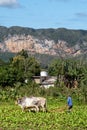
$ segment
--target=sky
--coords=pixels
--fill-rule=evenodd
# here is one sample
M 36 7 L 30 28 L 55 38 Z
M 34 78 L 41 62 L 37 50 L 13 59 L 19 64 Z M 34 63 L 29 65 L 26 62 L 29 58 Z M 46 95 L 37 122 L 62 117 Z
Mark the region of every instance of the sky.
M 18 26 L 27 27 L 36 29 L 40 29 L 45 28 L 43 29 L 51 28 L 55 28 L 53 29 L 59 28 L 63 28 L 72 29 L 79 30 L 77 29 L 87 30 L 87 0 L 0 0 L 0 26 L 7 26 L 5 27 Z

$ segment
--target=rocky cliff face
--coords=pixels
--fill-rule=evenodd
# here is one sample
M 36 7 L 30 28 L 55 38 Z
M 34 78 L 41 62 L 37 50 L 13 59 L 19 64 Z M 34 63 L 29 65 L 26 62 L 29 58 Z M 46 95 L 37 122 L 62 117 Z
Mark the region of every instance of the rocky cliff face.
M 35 53 L 46 54 L 59 56 L 63 57 L 70 56 L 75 56 L 85 53 L 87 53 L 87 42 L 84 42 L 80 44 L 81 43 L 78 43 L 75 45 L 71 47 L 69 47 L 67 42 L 62 40 L 58 40 L 58 41 L 56 44 L 54 40 L 50 40 L 43 38 L 45 39 L 40 39 L 35 37 L 31 35 L 26 35 L 28 36 L 22 35 L 14 35 L 12 36 L 6 37 L 3 42 L 0 43 L 0 49 L 2 52 L 9 51 L 7 52 L 12 52 L 16 53 L 22 50 L 22 49 L 26 50 L 31 53 Z

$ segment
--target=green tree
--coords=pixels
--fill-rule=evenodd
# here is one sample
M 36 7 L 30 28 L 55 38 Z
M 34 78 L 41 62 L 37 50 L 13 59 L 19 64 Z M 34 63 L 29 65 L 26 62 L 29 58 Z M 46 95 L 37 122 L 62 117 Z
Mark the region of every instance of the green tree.
M 19 55 L 18 55 L 14 57 L 12 61 L 11 66 L 12 67 L 16 70 L 17 74 L 16 76 L 17 80 L 17 81 L 24 82 L 26 78 L 27 79 L 31 79 L 33 77 L 31 76 L 38 75 L 39 75 L 40 71 L 40 65 L 38 61 L 33 57 L 24 58 L 26 57 Z
M 22 51 L 18 52 L 17 56 L 18 55 L 25 57 L 23 58 L 28 58 L 28 54 L 26 50 L 22 49 Z
M 10 66 L 6 66 L 4 67 L 0 67 L 0 85 L 4 87 L 7 86 L 13 86 L 13 85 L 16 81 L 16 75 L 17 75 L 16 71 L 12 68 L 8 67 Z
M 48 69 L 49 75 L 56 76 L 60 74 L 61 74 L 62 76 L 63 72 L 64 67 L 63 69 L 64 65 L 64 61 L 63 61 L 60 59 L 55 59 L 55 61 L 54 59 L 48 67 Z

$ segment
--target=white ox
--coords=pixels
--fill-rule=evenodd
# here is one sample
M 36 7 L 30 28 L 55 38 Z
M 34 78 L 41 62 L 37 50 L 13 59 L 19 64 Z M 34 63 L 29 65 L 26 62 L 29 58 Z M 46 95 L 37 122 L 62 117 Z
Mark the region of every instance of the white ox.
M 22 109 L 23 110 L 28 109 L 30 110 L 28 111 L 33 110 L 37 112 L 41 110 L 44 112 L 47 111 L 47 103 L 46 98 L 40 97 L 24 97 L 17 99 L 17 103 Z

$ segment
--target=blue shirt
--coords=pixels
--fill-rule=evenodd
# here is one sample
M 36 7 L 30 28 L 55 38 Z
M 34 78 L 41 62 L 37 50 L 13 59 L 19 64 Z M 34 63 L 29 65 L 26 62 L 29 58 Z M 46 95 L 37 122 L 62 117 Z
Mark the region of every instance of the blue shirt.
M 67 100 L 68 105 L 71 106 L 72 106 L 72 98 L 69 96 Z

